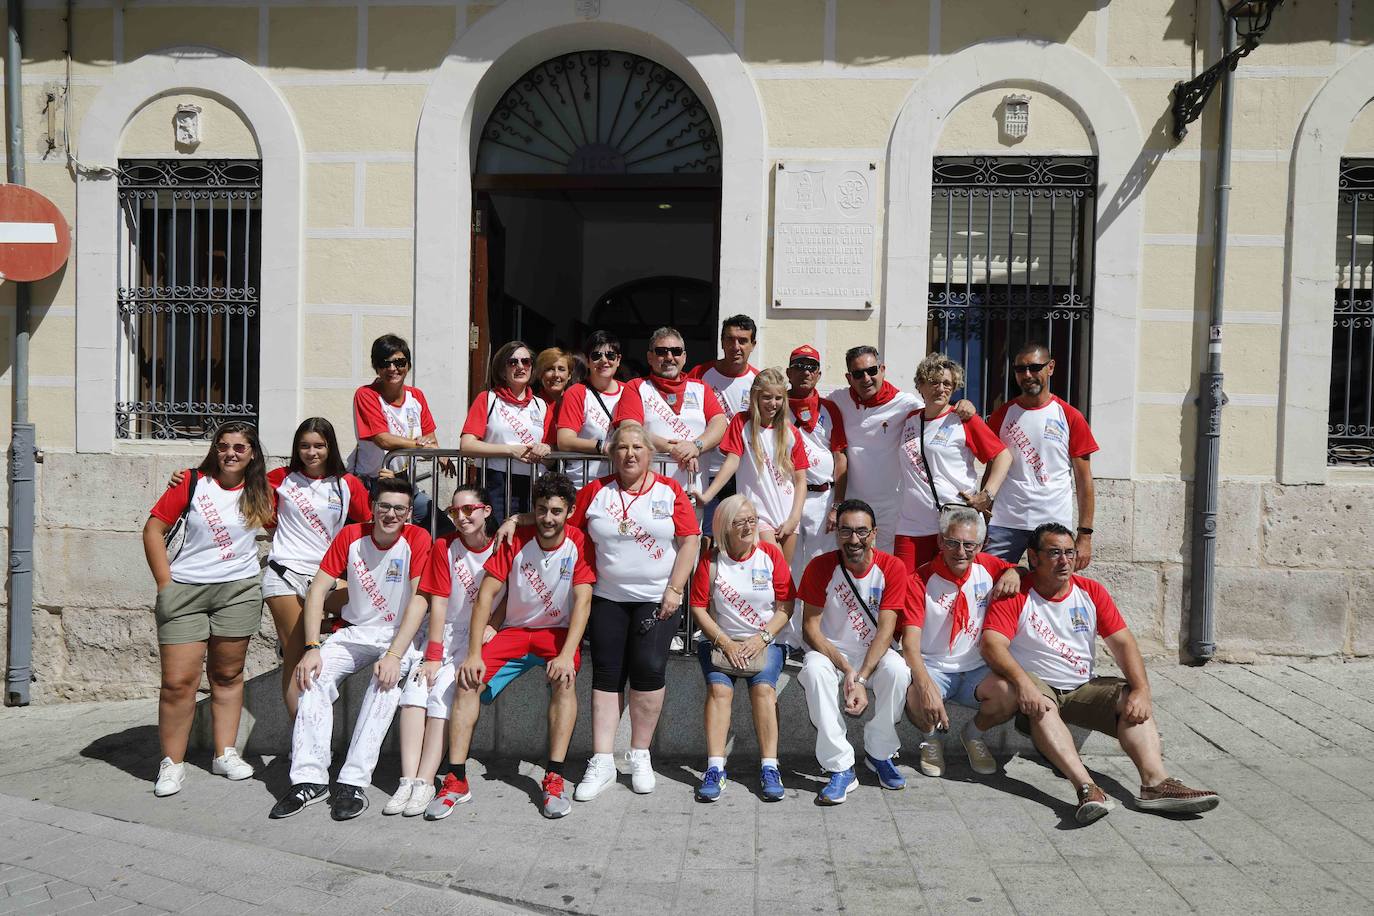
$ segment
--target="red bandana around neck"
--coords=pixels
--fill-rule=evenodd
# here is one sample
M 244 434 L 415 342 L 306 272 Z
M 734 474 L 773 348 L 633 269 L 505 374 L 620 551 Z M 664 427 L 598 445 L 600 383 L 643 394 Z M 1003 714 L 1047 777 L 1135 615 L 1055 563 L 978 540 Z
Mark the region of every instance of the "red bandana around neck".
M 675 379 L 667 379 L 650 373 L 647 379 L 662 396 L 665 402 L 675 414 L 680 414 L 682 407 L 684 390 L 688 380 L 686 376 L 681 374 Z
M 949 647 L 952 650 L 955 639 L 967 627 L 970 614 L 967 598 L 962 586 L 967 582 L 972 570 L 972 563 L 962 577 L 958 577 L 949 569 L 942 556 L 937 554 L 933 562 L 933 568 L 934 572 L 957 586 L 954 603 L 951 613 L 951 623 Z
M 820 396 L 814 389 L 809 397 L 801 398 L 793 398 L 789 396 L 788 403 L 796 425 L 808 432 L 813 432 L 819 419 L 820 407 Z
M 508 386 L 503 386 L 491 389 L 491 393 L 501 400 L 518 407 L 523 407 L 528 405 L 533 395 L 532 390 L 530 386 L 526 386 L 523 392 L 523 396 L 517 398 Z
M 885 380 L 878 391 L 871 399 L 860 399 L 852 387 L 847 390 L 856 407 L 865 408 L 871 408 L 881 406 L 891 401 L 899 393 L 899 389 L 889 381 Z

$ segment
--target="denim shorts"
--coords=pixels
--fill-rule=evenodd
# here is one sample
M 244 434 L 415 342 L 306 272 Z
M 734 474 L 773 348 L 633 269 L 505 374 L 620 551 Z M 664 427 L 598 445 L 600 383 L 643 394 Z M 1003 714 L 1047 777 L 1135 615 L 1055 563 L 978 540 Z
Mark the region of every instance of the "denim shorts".
M 760 672 L 746 678 L 749 688 L 761 684 L 775 688 L 786 659 L 786 649 L 780 644 L 775 642 L 764 648 L 764 666 Z M 704 678 L 708 685 L 713 683 L 733 687 L 735 677 L 715 668 L 711 661 L 712 645 L 704 640 L 699 640 L 697 653 Z
M 980 704 L 975 693 L 977 687 L 990 672 L 986 665 L 981 665 L 974 669 L 962 672 L 948 672 L 927 668 L 928 673 L 939 689 L 943 700 L 959 705 L 977 709 Z

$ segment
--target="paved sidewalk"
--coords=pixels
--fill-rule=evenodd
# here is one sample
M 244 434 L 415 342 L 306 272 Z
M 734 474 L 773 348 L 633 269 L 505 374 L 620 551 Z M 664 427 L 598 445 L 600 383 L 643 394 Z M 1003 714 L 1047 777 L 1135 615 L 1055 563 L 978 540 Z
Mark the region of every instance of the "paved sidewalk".
M 970 774 L 957 743 L 949 749 L 950 778 L 926 780 L 904 765 L 911 784 L 904 792 L 883 792 L 868 773 L 845 806 L 826 809 L 813 804 L 820 782 L 812 759 L 783 759 L 788 799 L 772 805 L 759 802 L 755 760 L 731 760 L 731 784 L 716 805 L 696 805 L 691 790 L 702 761 L 658 762 L 659 788 L 650 796 L 633 795 L 626 780 L 562 821 L 546 822 L 537 813 L 538 768 L 508 761 L 471 766 L 474 801 L 440 824 L 379 815 L 396 780 L 395 761 L 384 761 L 363 818 L 335 825 L 322 805 L 280 823 L 265 816 L 286 781 L 285 760 L 252 758 L 258 777 L 236 784 L 208 774 L 208 760 L 195 759 L 180 795 L 156 800 L 150 792 L 157 759 L 154 702 L 92 704 L 0 711 L 0 886 L 0 912 L 57 912 L 68 899 L 88 912 L 184 910 L 188 912 L 477 913 L 531 909 L 605 914 L 838 912 L 855 913 L 1273 913 L 1374 910 L 1374 662 L 1152 669 L 1158 712 L 1173 773 L 1222 792 L 1222 807 L 1202 817 L 1161 818 L 1131 809 L 1136 776 L 1124 757 L 1091 757 L 1087 762 L 1119 806 L 1108 818 L 1084 830 L 1073 824 L 1070 788 L 1035 759 L 1011 758 L 997 776 L 984 781 Z

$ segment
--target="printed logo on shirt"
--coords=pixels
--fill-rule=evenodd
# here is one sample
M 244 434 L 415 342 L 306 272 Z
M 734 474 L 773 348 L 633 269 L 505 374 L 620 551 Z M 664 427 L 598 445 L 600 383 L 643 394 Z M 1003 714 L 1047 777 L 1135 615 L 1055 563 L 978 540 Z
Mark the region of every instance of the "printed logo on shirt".
M 986 605 L 991 589 L 991 585 L 983 583 L 976 583 L 973 587 L 974 602 L 980 606 Z
M 573 575 L 574 565 L 574 558 L 571 556 L 565 556 L 562 560 L 560 566 L 560 578 L 566 580 L 571 580 Z
M 1073 631 L 1080 633 L 1090 633 L 1090 626 L 1082 608 L 1075 607 L 1070 610 L 1070 621 Z
M 699 393 L 694 389 L 684 389 L 683 402 L 684 409 L 699 409 L 701 405 Z
M 653 500 L 651 503 L 651 511 L 654 519 L 662 519 L 671 517 L 672 513 L 672 502 L 669 500 Z
M 403 577 L 403 561 L 399 558 L 392 558 L 388 563 L 388 567 L 385 576 L 385 581 L 389 583 L 398 583 L 402 581 Z
M 1063 421 L 1057 418 L 1047 418 L 1044 424 L 1043 437 L 1046 441 L 1059 442 L 1067 442 L 1068 436 L 1068 431 L 1067 424 Z
M 870 591 L 868 603 L 871 609 L 876 608 L 880 603 L 882 595 L 882 588 L 878 586 L 870 586 L 869 593 Z
M 408 427 L 407 433 L 411 438 L 420 433 L 421 425 L 421 420 L 420 409 L 418 405 L 409 405 L 405 411 L 406 422 Z
M 341 494 L 335 488 L 331 487 L 328 492 L 327 499 L 328 508 L 335 510 L 342 510 L 343 506 L 343 502 Z
M 768 569 L 759 565 L 751 570 L 753 588 L 759 590 L 767 588 L 771 579 L 771 577 Z
M 945 424 L 938 429 L 931 442 L 931 446 L 944 445 L 948 445 L 951 440 L 953 429 L 951 425 Z

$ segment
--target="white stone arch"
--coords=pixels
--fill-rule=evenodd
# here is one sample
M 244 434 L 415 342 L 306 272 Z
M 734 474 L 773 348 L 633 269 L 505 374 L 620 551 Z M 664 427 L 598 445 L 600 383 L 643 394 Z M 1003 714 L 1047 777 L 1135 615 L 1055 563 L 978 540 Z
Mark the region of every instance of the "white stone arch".
M 961 50 L 939 64 L 913 88 L 896 122 L 889 148 L 883 349 L 898 378 L 909 378 L 926 345 L 926 308 L 930 253 L 931 160 L 945 120 L 961 102 L 980 90 L 1001 86 L 1026 88 L 1049 93 L 1075 113 L 1089 133 L 1099 170 L 1097 241 L 1094 288 L 1092 384 L 1092 424 L 1103 449 L 1093 462 L 1096 476 L 1129 479 L 1134 466 L 1135 408 L 1139 295 L 1142 252 L 1141 180 L 1147 163 L 1142 134 L 1130 101 L 1111 76 L 1091 58 L 1070 46 L 1034 40 L 984 42 Z
M 719 274 L 721 308 L 762 319 L 764 312 L 764 259 L 767 225 L 767 138 L 762 104 L 752 79 L 729 40 L 704 16 L 680 0 L 601 0 L 596 18 L 579 18 L 574 2 L 549 3 L 544 0 L 506 0 L 461 34 L 437 72 L 426 97 L 419 124 L 416 155 L 415 320 L 416 373 L 445 436 L 454 440 L 467 406 L 471 175 L 476 152 L 473 139 L 501 94 L 527 69 L 561 52 L 604 47 L 636 53 L 662 64 L 686 80 L 711 111 L 722 145 L 722 202 Z
M 81 452 L 111 452 L 115 445 L 116 294 L 117 183 L 112 174 L 98 169 L 116 165 L 123 131 L 138 112 L 158 98 L 188 91 L 213 97 L 236 112 L 254 135 L 263 167 L 259 424 L 263 441 L 283 455 L 300 417 L 302 404 L 301 351 L 301 271 L 303 171 L 302 141 L 286 102 L 254 66 L 221 51 L 202 47 L 179 47 L 151 53 L 116 68 L 113 76 L 93 101 L 80 127 L 78 156 L 86 169 L 78 173 L 76 245 L 77 271 L 77 394 L 76 447 Z
M 1326 81 L 1309 106 L 1297 134 L 1290 163 L 1289 223 L 1286 244 L 1285 310 L 1280 378 L 1278 479 L 1283 484 L 1326 483 L 1329 475 L 1326 453 L 1334 305 L 1339 160 L 1348 143 L 1352 125 L 1361 110 L 1374 99 L 1374 49 L 1364 49 L 1349 60 Z

